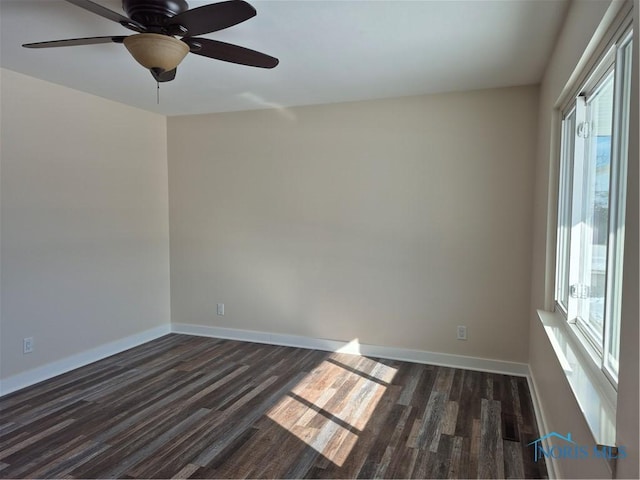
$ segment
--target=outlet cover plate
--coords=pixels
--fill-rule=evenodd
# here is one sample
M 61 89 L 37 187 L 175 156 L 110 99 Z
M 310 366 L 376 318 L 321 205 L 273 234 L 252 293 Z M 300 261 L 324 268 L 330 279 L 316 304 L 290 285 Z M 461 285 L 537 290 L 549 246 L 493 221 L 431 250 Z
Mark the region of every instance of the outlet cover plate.
M 33 351 L 33 337 L 27 337 L 23 339 L 23 353 L 25 354 L 32 353 Z
M 467 327 L 465 326 L 457 326 L 457 339 L 460 340 L 467 340 Z

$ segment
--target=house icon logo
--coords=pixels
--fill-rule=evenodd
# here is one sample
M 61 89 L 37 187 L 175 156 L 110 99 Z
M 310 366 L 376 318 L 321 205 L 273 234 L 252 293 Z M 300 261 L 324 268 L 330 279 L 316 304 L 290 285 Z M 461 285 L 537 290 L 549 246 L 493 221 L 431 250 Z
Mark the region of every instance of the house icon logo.
M 537 462 L 541 456 L 547 457 L 550 456 L 547 451 L 543 448 L 542 442 L 548 439 L 553 438 L 557 438 L 571 445 L 577 445 L 575 441 L 572 438 L 571 432 L 568 432 L 566 436 L 560 434 L 556 432 L 551 432 L 529 443 L 528 446 L 534 446 L 534 461 Z
M 602 458 L 610 460 L 620 458 L 625 458 L 627 454 L 624 446 L 586 445 L 580 445 L 574 440 L 570 431 L 565 436 L 556 432 L 551 432 L 531 442 L 527 446 L 534 446 L 534 461 L 536 462 L 542 458 L 565 459 L 573 459 Z

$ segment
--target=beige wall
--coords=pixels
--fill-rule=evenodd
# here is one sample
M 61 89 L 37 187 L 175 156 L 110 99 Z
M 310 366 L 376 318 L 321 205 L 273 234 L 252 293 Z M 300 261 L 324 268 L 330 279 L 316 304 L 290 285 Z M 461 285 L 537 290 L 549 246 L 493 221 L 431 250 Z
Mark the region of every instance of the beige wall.
M 526 362 L 530 278 L 532 187 L 538 88 L 526 87 L 298 108 L 168 118 L 172 304 L 172 321 L 178 322 L 343 340 L 358 338 L 361 343 L 408 348 L 513 361 Z M 468 325 L 469 341 L 456 341 L 456 325 Z M 226 316 L 216 316 L 216 303 L 225 303 Z
M 620 2 L 578 0 L 572 3 L 564 26 L 541 86 L 536 173 L 531 297 L 532 301 L 529 346 L 529 361 L 548 428 L 558 432 L 572 432 L 574 438 L 586 440 L 592 437 L 567 382 L 566 378 L 534 310 L 552 308 L 555 254 L 556 168 L 557 153 L 552 146 L 558 142 L 554 136 L 558 126 L 554 116 L 554 106 L 585 52 L 593 48 L 592 37 L 600 35 L 607 21 L 620 6 Z M 625 253 L 624 304 L 619 390 L 617 442 L 626 446 L 629 457 L 618 462 L 620 477 L 638 478 L 638 272 L 638 176 L 637 135 L 631 135 L 635 142 L 635 154 L 630 161 L 629 204 L 627 208 L 627 235 Z M 560 478 L 607 478 L 611 474 L 603 461 L 575 461 L 570 459 L 556 462 Z M 638 132 L 636 111 L 634 131 Z M 635 92 L 637 106 L 637 86 Z
M 5 378 L 170 322 L 169 289 L 166 118 L 2 69 L 1 190 L 2 265 L 1 340 L 1 377 Z M 22 354 L 22 338 L 34 336 L 36 350 L 27 356 Z

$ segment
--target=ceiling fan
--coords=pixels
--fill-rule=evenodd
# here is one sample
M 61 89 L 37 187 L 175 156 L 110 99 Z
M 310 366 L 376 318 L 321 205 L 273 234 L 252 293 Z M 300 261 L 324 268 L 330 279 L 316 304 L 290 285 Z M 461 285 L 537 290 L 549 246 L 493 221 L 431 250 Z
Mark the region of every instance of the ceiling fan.
M 206 57 L 233 63 L 264 68 L 273 68 L 280 63 L 278 59 L 257 51 L 231 44 L 198 36 L 227 28 L 245 21 L 256 15 L 256 10 L 248 3 L 242 0 L 230 0 L 189 9 L 186 0 L 122 0 L 123 9 L 128 16 L 124 16 L 90 0 L 65 0 L 68 2 L 103 17 L 116 22 L 138 33 L 127 36 L 106 36 L 70 39 L 23 44 L 27 48 L 43 48 L 111 43 L 123 44 L 138 63 L 147 68 L 158 82 L 167 82 L 175 78 L 178 65 L 189 52 Z

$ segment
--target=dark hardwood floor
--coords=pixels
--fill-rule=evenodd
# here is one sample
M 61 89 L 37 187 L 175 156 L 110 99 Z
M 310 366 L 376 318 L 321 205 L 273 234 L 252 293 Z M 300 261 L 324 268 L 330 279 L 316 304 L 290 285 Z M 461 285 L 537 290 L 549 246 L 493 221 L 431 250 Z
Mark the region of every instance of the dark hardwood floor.
M 317 351 L 172 334 L 7 396 L 0 399 L 0 478 L 471 478 L 544 478 L 547 474 L 544 462 L 533 463 L 533 450 L 527 444 L 539 437 L 526 378 Z

